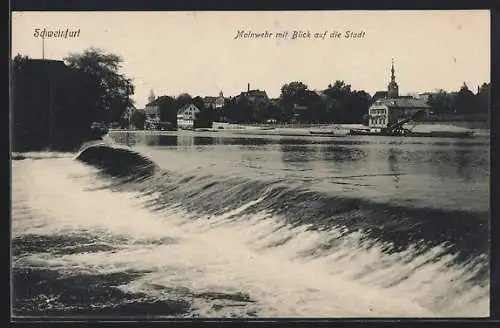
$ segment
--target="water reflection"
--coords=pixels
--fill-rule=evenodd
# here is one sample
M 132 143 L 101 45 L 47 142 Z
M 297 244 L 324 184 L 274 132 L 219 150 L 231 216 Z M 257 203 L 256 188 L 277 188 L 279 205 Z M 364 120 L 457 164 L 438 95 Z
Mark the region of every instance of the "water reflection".
M 400 151 L 393 148 L 388 149 L 388 156 L 387 160 L 388 164 L 389 172 L 393 174 L 393 180 L 394 186 L 397 190 L 400 186 L 400 178 L 399 176 L 402 170 L 401 167 L 399 159 L 400 153 Z
M 186 134 L 180 134 L 177 138 L 177 146 L 183 147 L 204 146 L 208 146 L 213 145 L 217 143 L 215 138 L 205 136 L 201 136 Z
M 371 139 L 261 136 L 238 135 L 221 133 L 154 133 L 139 131 L 134 133 L 114 133 L 113 138 L 116 142 L 139 146 L 144 145 L 153 147 L 141 151 L 151 156 L 160 164 L 168 161 L 168 168 L 176 167 L 181 170 L 202 166 L 205 173 L 225 175 L 229 174 L 267 180 L 275 179 L 304 185 L 327 194 L 340 194 L 369 199 L 373 201 L 409 205 L 458 208 L 487 208 L 489 201 L 489 147 L 487 143 L 473 142 L 461 140 L 454 142 L 443 139 L 421 138 L 407 139 L 375 138 Z
M 368 156 L 365 150 L 361 148 L 356 148 L 348 146 L 344 146 L 335 144 L 321 148 L 323 149 L 322 156 L 324 161 L 332 161 L 336 162 L 343 161 L 349 161 L 349 162 L 362 160 Z

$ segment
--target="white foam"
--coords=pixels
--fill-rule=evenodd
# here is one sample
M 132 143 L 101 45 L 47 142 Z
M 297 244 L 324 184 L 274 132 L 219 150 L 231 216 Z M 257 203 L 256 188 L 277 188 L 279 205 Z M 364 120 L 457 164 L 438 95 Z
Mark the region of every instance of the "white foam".
M 364 249 L 360 234 L 352 234 L 341 239 L 337 231 L 323 232 L 307 231 L 305 226 L 293 228 L 285 226 L 279 218 L 261 212 L 244 218 L 241 214 L 251 203 L 224 215 L 210 218 L 194 218 L 174 205 L 160 212 L 153 212 L 143 207 L 144 196 L 131 192 L 113 192 L 107 189 L 88 189 L 102 183 L 95 179 L 93 170 L 69 159 L 59 160 L 34 161 L 13 166 L 13 201 L 29 203 L 31 221 L 13 213 L 13 236 L 30 233 L 43 234 L 57 234 L 87 232 L 106 237 L 125 236 L 129 239 L 116 241 L 118 249 L 112 252 L 86 253 L 58 256 L 51 254 L 34 254 L 23 259 L 18 265 L 34 264 L 54 267 L 67 271 L 112 272 L 128 270 L 148 270 L 152 272 L 121 288 L 131 291 L 159 293 L 149 286 L 184 287 L 196 292 L 245 292 L 257 303 L 242 306 L 246 310 L 256 309 L 259 316 L 307 316 L 344 317 L 384 316 L 411 317 L 460 316 L 487 316 L 489 312 L 488 288 L 471 287 L 464 291 L 464 279 L 473 274 L 473 267 L 445 267 L 449 259 L 445 258 L 435 263 L 422 264 L 434 253 L 427 253 L 405 265 L 402 259 L 411 257 L 412 249 L 406 253 L 387 255 L 379 248 Z M 314 259 L 304 253 L 328 242 L 333 238 L 337 239 L 339 246 Z M 220 316 L 206 304 L 197 299 L 195 307 L 201 316 Z M 138 244 L 134 241 L 169 237 L 178 242 L 170 244 Z M 288 238 L 288 242 L 276 248 L 267 246 Z M 410 277 L 392 287 L 388 284 L 404 276 Z M 232 215 L 240 215 L 240 220 L 226 220 Z M 436 248 L 434 256 L 444 249 Z M 154 199 L 158 194 L 147 196 Z

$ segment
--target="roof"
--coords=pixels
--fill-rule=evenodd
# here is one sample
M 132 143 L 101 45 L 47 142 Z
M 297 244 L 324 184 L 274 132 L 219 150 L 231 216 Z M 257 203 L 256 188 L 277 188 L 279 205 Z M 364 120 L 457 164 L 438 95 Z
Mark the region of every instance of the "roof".
M 376 98 L 380 97 L 384 98 L 387 97 L 388 93 L 388 91 L 377 91 L 373 96 L 372 98 Z
M 157 98 L 154 100 L 150 102 L 145 105 L 146 109 L 148 107 L 154 106 L 157 106 L 160 100 L 161 100 L 159 96 L 158 98 Z
M 40 64 L 40 63 L 47 64 L 64 64 L 65 66 L 65 62 L 63 60 L 47 59 L 33 59 L 29 58 L 31 59 L 27 59 L 27 62 L 35 63 Z
M 265 91 L 257 90 L 251 90 L 247 92 L 243 92 L 244 95 L 246 96 L 263 97 L 268 98 L 267 93 Z
M 203 101 L 207 103 L 208 102 L 215 102 L 218 97 L 211 96 L 207 96 L 203 98 Z
M 193 107 L 198 111 L 200 111 L 198 107 L 193 104 L 187 104 L 178 109 L 178 112 L 177 110 L 178 115 L 180 114 L 184 114 L 184 113 L 188 108 Z
M 424 100 L 411 98 L 392 98 L 390 99 L 386 99 L 380 100 L 381 102 L 390 108 L 396 108 L 400 107 L 405 108 L 430 108 L 430 107 Z

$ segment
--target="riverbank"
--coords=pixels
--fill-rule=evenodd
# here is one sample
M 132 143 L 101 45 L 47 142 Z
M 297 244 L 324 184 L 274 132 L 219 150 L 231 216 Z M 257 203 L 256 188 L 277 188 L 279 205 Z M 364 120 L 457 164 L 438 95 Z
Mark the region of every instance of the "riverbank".
M 347 136 L 351 129 L 366 129 L 366 126 L 359 124 L 316 125 L 312 125 L 301 127 L 297 125 L 281 126 L 261 125 L 253 125 L 220 123 L 215 122 L 212 129 L 197 129 L 193 131 L 180 130 L 176 131 L 126 130 L 109 130 L 112 131 L 120 131 L 141 132 L 157 134 L 188 133 L 199 132 L 218 133 L 242 135 L 263 135 L 286 136 L 308 136 L 312 137 L 317 136 L 327 136 L 334 137 Z M 416 133 L 428 134 L 435 132 L 439 134 L 444 132 L 455 133 L 473 132 L 475 136 L 489 136 L 489 129 L 474 129 L 443 123 L 439 124 L 436 122 L 428 124 L 424 123 L 412 124 L 406 124 L 404 127 Z

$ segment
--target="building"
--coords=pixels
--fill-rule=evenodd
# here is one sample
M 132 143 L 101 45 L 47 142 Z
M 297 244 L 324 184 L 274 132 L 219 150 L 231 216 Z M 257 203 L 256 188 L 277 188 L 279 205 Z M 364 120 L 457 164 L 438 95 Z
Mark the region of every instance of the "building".
M 428 116 L 430 107 L 424 100 L 409 98 L 393 98 L 391 99 L 380 99 L 374 102 L 369 109 L 369 127 L 377 129 L 384 128 L 391 124 L 395 123 L 400 120 L 407 118 L 423 110 L 425 111 Z
M 222 91 L 221 90 L 218 97 L 208 96 L 204 97 L 203 100 L 205 108 L 212 108 L 218 110 L 223 108 L 225 104 L 226 100 L 226 99 L 223 95 Z
M 384 99 L 388 98 L 388 92 L 386 91 L 377 91 L 372 98 L 372 103 L 376 101 L 377 100 Z
M 438 93 L 427 92 L 423 92 L 425 93 L 421 93 L 418 95 L 418 99 L 420 99 L 426 102 L 427 102 L 433 98 Z
M 72 150 L 79 147 L 88 136 L 92 121 L 97 116 L 89 108 L 93 99 L 87 96 L 84 86 L 86 82 L 84 72 L 69 69 L 63 61 L 46 59 L 33 59 L 17 57 L 12 61 L 11 111 L 12 143 L 13 151 L 31 151 L 49 148 L 63 150 Z
M 148 130 L 159 130 L 160 128 L 160 108 L 159 104 L 158 99 L 155 99 L 147 104 L 144 109 L 145 119 L 145 129 Z
M 200 109 L 196 106 L 192 104 L 187 104 L 179 109 L 177 115 L 177 124 L 178 128 L 185 129 L 193 129 L 194 127 L 194 122 L 198 113 L 200 113 Z
M 257 89 L 251 90 L 250 88 L 250 84 L 248 84 L 247 86 L 247 90 L 248 91 L 240 93 L 236 98 L 237 103 L 238 102 L 243 98 L 250 102 L 250 103 L 254 104 L 258 106 L 261 104 L 267 104 L 269 101 L 268 95 L 265 91 Z
M 226 100 L 226 98 L 224 96 L 222 91 L 220 91 L 219 96 L 216 98 L 215 103 L 215 109 L 222 109 L 224 107 Z
M 424 111 L 426 115 L 429 115 L 430 107 L 424 99 L 416 99 L 410 96 L 399 97 L 399 87 L 395 78 L 395 74 L 394 63 L 392 63 L 391 70 L 391 79 L 388 85 L 387 96 L 383 97 L 383 92 L 377 92 L 373 98 L 374 102 L 369 108 L 369 127 L 375 129 L 380 129 L 385 128 L 392 124 L 404 119 L 412 116 L 419 112 Z
M 205 108 L 215 108 L 215 105 L 217 97 L 211 96 L 207 96 L 203 98 L 203 101 Z

